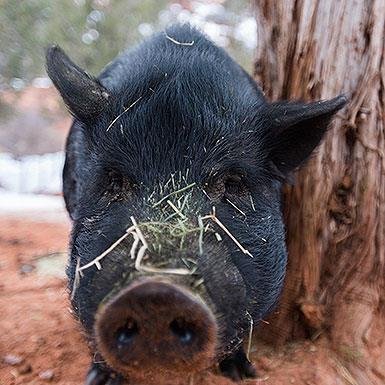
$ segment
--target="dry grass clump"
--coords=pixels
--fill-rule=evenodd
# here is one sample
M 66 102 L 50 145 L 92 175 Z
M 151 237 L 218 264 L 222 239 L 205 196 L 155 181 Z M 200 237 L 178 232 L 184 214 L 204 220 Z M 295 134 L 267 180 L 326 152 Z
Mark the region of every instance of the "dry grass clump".
M 196 184 L 192 183 L 177 189 L 187 178 L 179 174 L 179 180 L 175 180 L 175 175 L 172 175 L 170 180 L 161 188 L 161 192 L 167 191 L 168 184 L 173 187 L 173 191 L 164 195 L 159 201 L 151 202 L 154 193 L 149 198 L 152 208 L 157 208 L 159 212 L 159 221 L 143 221 L 139 223 L 131 216 L 132 225 L 126 229 L 125 233 L 101 254 L 85 265 L 80 266 L 80 259 L 78 257 L 74 282 L 71 297 L 73 299 L 84 271 L 94 266 L 99 270 L 103 270 L 101 261 L 128 237 L 133 237 L 129 255 L 132 261 L 131 268 L 140 273 L 146 273 L 180 275 L 193 276 L 197 268 L 197 262 L 193 255 L 186 257 L 185 251 L 190 246 L 195 244 L 198 238 L 199 254 L 203 255 L 203 238 L 205 233 L 212 232 L 219 243 L 223 237 L 209 226 L 216 224 L 237 246 L 246 255 L 253 257 L 249 251 L 243 247 L 240 243 L 221 221 L 217 218 L 214 206 L 210 214 L 197 217 L 197 226 L 184 212 L 191 212 L 191 199 L 193 190 Z M 201 285 L 194 282 L 193 286 Z M 201 281 L 200 276 L 196 280 Z M 234 208 L 240 211 L 237 207 Z

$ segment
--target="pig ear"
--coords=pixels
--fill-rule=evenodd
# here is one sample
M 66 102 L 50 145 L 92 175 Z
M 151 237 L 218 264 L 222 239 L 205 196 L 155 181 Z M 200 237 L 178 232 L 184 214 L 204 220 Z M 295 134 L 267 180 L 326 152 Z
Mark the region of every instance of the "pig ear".
M 56 46 L 52 46 L 46 50 L 46 67 L 48 75 L 60 93 L 65 103 L 68 107 L 71 113 L 81 121 L 88 121 L 95 118 L 105 109 L 108 104 L 109 95 L 106 89 L 101 85 L 97 79 L 93 78 L 72 62 L 60 47 Z
M 282 176 L 286 176 L 291 171 L 302 164 L 306 160 L 321 141 L 332 119 L 334 114 L 346 104 L 347 100 L 345 96 L 341 95 L 328 101 L 320 101 L 306 104 L 304 103 L 278 103 L 271 105 L 272 109 L 271 111 L 274 125 L 270 138 L 270 159 L 276 172 Z

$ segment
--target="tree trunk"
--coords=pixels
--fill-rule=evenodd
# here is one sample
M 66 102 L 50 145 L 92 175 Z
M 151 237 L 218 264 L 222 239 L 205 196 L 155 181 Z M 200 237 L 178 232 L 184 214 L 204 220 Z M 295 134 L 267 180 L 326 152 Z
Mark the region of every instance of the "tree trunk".
M 327 380 L 320 376 L 315 384 L 385 384 L 385 125 L 385 0 L 255 0 L 258 29 L 258 45 L 255 66 L 255 77 L 270 100 L 285 99 L 301 99 L 306 101 L 330 98 L 344 92 L 350 99 L 349 104 L 338 116 L 326 139 L 308 165 L 296 175 L 295 185 L 285 187 L 285 214 L 289 260 L 285 287 L 279 307 L 259 333 L 259 339 L 282 348 L 290 342 L 312 339 L 316 345 L 330 350 L 331 360 L 323 366 L 335 374 Z M 305 358 L 302 367 L 310 364 Z M 306 385 L 310 382 L 294 382 Z

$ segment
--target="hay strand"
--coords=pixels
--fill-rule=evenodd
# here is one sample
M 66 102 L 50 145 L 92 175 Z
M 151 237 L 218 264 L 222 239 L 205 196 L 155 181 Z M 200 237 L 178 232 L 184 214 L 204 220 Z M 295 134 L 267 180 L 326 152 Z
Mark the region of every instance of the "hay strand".
M 129 236 L 135 228 L 135 226 L 132 226 L 128 229 L 127 229 L 125 233 L 107 249 L 105 251 L 95 258 L 90 262 L 78 268 L 77 271 L 80 272 L 94 265 L 99 266 L 100 266 L 101 269 L 100 261 L 107 255 L 122 242 L 125 238 Z
M 176 190 L 165 196 L 157 202 L 151 206 L 154 208 L 158 206 L 170 197 L 185 191 L 195 186 L 197 184 L 194 182 L 178 190 Z
M 188 218 L 187 217 L 169 200 L 166 201 L 167 203 L 175 212 L 177 214 L 184 220 Z
M 79 270 L 80 262 L 80 258 L 78 255 L 77 260 L 77 262 L 76 267 L 74 280 L 72 289 L 70 298 L 72 302 L 73 301 L 76 291 L 79 285 L 80 279 L 80 274 Z
M 228 199 L 226 197 L 226 201 L 232 206 L 239 212 L 244 216 L 246 217 L 246 216 L 245 212 L 240 209 L 232 202 Z
M 250 198 L 251 206 L 254 212 L 256 211 L 256 210 L 253 199 L 251 194 L 250 193 Z
M 252 254 L 240 244 L 240 243 L 231 233 L 226 227 L 216 216 L 215 211 L 215 207 L 213 207 L 213 213 L 200 218 L 202 221 L 208 219 L 212 220 L 215 223 L 225 232 L 238 247 L 243 253 L 251 257 L 252 258 L 254 258 Z
M 121 116 L 122 116 L 138 102 L 142 99 L 143 96 L 141 96 L 130 105 L 126 108 L 125 108 L 123 112 L 118 115 L 109 125 L 106 130 L 107 133 L 111 127 L 115 124 L 117 120 L 119 120 Z M 122 132 L 122 128 L 121 126 L 121 130 Z
M 165 32 L 165 34 L 166 38 L 172 42 L 177 45 L 186 46 L 190 46 L 194 45 L 195 41 L 194 40 L 190 42 L 182 42 L 178 41 L 167 34 L 167 32 Z
M 254 322 L 252 317 L 248 311 L 246 311 L 246 314 L 249 318 L 250 324 L 248 340 L 247 349 L 246 355 L 248 360 L 250 361 L 250 356 L 252 341 L 253 334 L 253 330 Z

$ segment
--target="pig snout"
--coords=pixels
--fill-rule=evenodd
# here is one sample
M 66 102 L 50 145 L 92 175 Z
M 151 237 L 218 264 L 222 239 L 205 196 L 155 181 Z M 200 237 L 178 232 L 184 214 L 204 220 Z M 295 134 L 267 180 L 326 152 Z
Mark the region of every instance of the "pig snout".
M 139 371 L 143 376 L 164 373 L 178 373 L 194 372 L 209 367 L 213 362 L 215 355 L 217 340 L 217 325 L 213 315 L 207 306 L 187 290 L 176 285 L 151 279 L 136 281 L 113 297 L 98 311 L 96 316 L 95 331 L 97 347 L 107 362 L 112 368 L 125 375 L 138 375 Z

